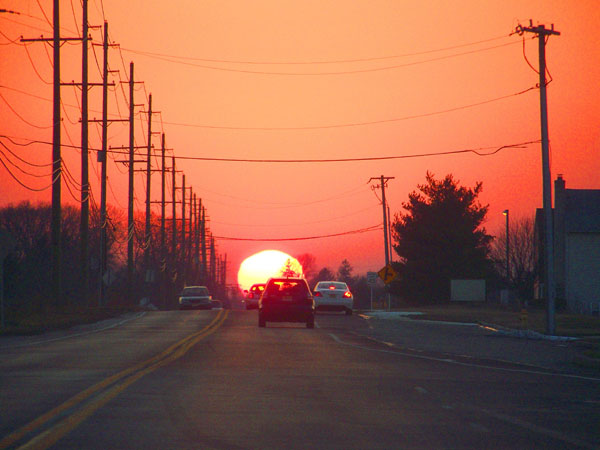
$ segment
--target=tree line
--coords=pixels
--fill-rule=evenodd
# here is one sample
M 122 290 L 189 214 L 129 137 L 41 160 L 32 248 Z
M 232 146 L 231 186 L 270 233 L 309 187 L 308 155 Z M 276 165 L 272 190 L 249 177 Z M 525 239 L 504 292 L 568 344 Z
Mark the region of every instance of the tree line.
M 64 261 L 62 274 L 63 304 L 57 306 L 51 296 L 51 245 L 50 238 L 51 204 L 23 202 L 16 205 L 9 205 L 0 209 L 0 234 L 8 235 L 14 243 L 13 249 L 4 260 L 3 281 L 5 306 L 7 315 L 43 312 L 49 308 L 59 308 L 99 306 L 100 288 L 102 282 L 106 290 L 106 305 L 133 305 L 145 297 L 157 307 L 172 307 L 183 286 L 191 284 L 205 284 L 217 295 L 225 289 L 224 263 L 216 254 L 214 245 L 208 236 L 204 253 L 199 251 L 199 237 L 190 224 L 183 231 L 178 224 L 174 234 L 172 221 L 166 221 L 164 234 L 166 253 L 161 249 L 161 218 L 153 214 L 151 218 L 151 245 L 148 250 L 148 262 L 144 261 L 146 240 L 145 231 L 145 216 L 140 213 L 134 219 L 134 231 L 130 236 L 127 231 L 127 218 L 121 209 L 109 207 L 108 212 L 109 220 L 104 224 L 107 228 L 107 254 L 108 274 L 101 278 L 100 257 L 100 239 L 101 221 L 99 211 L 92 210 L 90 216 L 89 252 L 91 256 L 89 283 L 88 287 L 83 286 L 80 265 L 80 209 L 70 205 L 63 206 L 61 222 L 63 236 L 61 250 Z M 127 251 L 128 239 L 134 239 L 134 273 L 133 286 L 127 285 Z M 181 240 L 182 232 L 186 233 L 185 241 Z M 173 246 L 173 235 L 177 241 Z

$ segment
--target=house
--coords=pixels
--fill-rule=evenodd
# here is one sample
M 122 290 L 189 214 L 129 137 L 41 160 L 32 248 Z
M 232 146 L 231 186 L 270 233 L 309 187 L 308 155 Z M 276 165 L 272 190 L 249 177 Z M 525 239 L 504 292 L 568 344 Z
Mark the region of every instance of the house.
M 563 176 L 559 174 L 554 184 L 555 196 L 555 206 L 553 211 L 555 280 L 557 305 L 565 305 L 568 311 L 586 313 L 600 313 L 600 190 L 578 189 L 567 189 Z M 536 238 L 539 260 L 543 262 L 543 210 L 538 209 L 536 215 Z

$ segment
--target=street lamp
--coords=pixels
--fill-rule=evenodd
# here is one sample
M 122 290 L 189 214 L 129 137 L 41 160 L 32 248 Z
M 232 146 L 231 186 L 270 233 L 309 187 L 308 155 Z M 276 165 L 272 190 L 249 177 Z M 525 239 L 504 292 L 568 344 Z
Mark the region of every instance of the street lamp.
M 509 211 L 510 210 L 506 209 L 503 211 L 503 215 L 505 215 L 506 219 L 506 275 L 507 285 L 509 284 L 510 276 L 509 250 Z

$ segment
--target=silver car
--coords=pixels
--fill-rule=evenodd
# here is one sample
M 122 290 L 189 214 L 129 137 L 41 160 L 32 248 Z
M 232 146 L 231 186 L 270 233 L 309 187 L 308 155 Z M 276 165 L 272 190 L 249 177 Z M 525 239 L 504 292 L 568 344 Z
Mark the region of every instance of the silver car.
M 194 308 L 205 309 L 212 309 L 212 298 L 206 286 L 187 286 L 182 291 L 178 300 L 180 309 Z
M 317 310 L 340 311 L 345 311 L 347 315 L 351 315 L 353 310 L 353 296 L 346 283 L 337 281 L 322 281 L 317 283 L 313 291 L 313 296 Z

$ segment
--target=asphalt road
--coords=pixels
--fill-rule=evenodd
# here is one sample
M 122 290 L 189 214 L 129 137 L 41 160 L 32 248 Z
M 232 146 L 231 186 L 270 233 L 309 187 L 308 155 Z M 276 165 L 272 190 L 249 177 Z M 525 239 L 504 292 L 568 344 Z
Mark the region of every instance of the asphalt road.
M 134 448 L 155 449 L 357 448 L 492 448 L 529 449 L 600 448 L 600 378 L 545 370 L 491 359 L 449 357 L 433 348 L 413 350 L 398 346 L 394 328 L 402 327 L 402 321 L 376 331 L 377 324 L 354 315 L 319 314 L 316 329 L 308 330 L 301 324 L 268 324 L 266 329 L 258 329 L 256 310 L 151 312 L 105 329 L 83 329 L 43 337 L 0 339 L 0 448 L 122 449 Z M 443 341 L 453 340 L 452 329 L 444 328 Z M 464 340 L 464 330 L 457 327 L 454 333 Z

